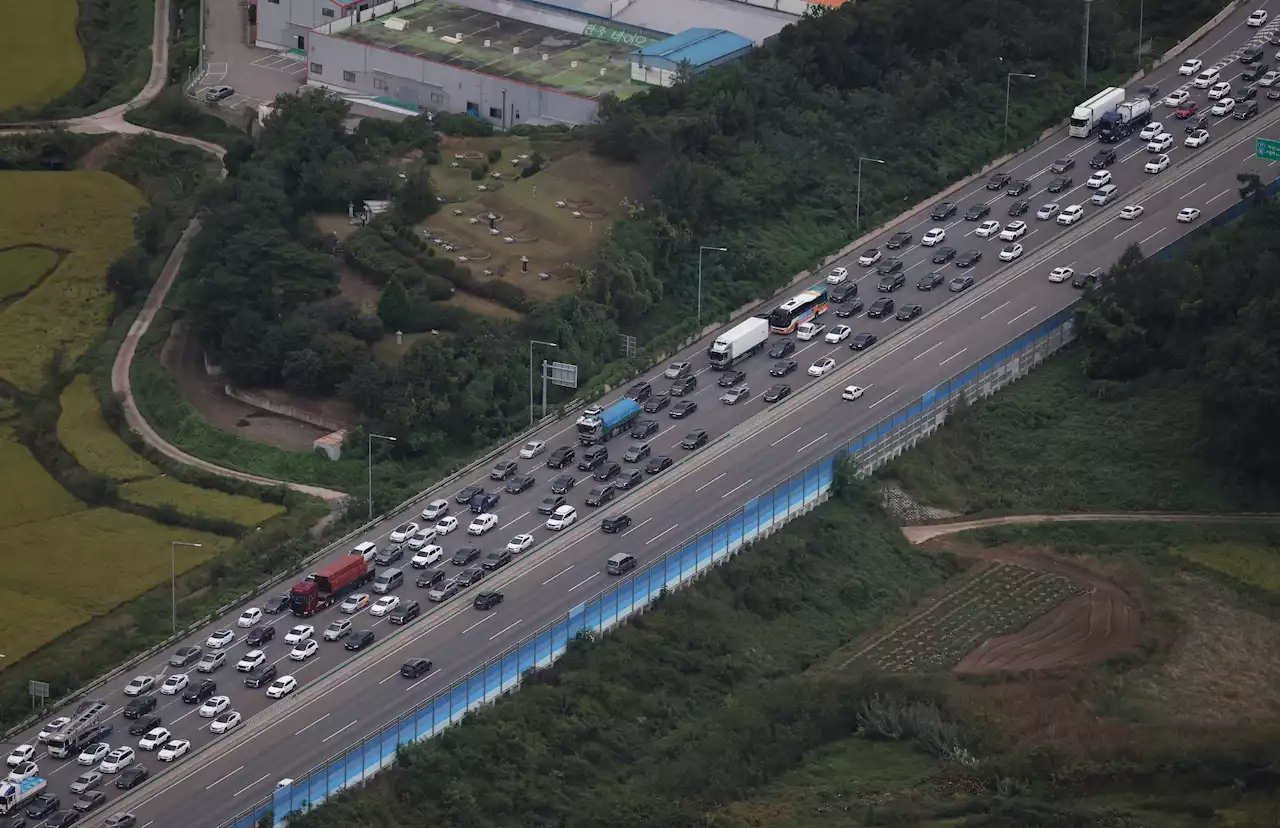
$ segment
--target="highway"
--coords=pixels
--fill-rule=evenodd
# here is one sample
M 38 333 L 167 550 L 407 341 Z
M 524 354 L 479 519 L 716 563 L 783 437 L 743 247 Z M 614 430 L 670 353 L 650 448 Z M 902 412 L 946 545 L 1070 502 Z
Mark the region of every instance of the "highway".
M 500 588 L 507 598 L 497 609 L 480 613 L 469 606 L 476 586 L 440 606 L 429 605 L 405 559 L 406 584 L 395 594 L 422 603 L 424 615 L 401 630 L 361 612 L 355 627 L 375 630 L 380 643 L 367 653 L 351 654 L 335 643 L 322 643 L 318 654 L 303 663 L 289 661 L 283 633 L 301 618 L 266 616 L 279 634 L 265 649 L 282 673 L 297 676 L 303 687 L 286 701 L 270 702 L 261 691 L 244 688 L 233 664 L 248 649 L 241 640 L 229 648 L 229 663 L 212 676 L 247 721 L 239 735 L 212 737 L 205 720 L 174 696 L 159 696 L 163 725 L 198 748 L 216 739 L 228 744 L 169 768 L 140 752 L 155 778 L 128 798 L 141 826 L 217 826 L 270 793 L 279 779 L 303 774 L 603 588 L 603 560 L 616 551 L 629 551 L 644 564 L 804 466 L 1074 300 L 1079 292 L 1046 279 L 1052 267 L 1069 266 L 1079 273 L 1105 269 L 1132 242 L 1151 252 L 1195 228 L 1173 221 L 1180 208 L 1194 205 L 1208 217 L 1236 201 L 1237 172 L 1256 172 L 1269 182 L 1280 170 L 1253 157 L 1253 135 L 1280 136 L 1278 104 L 1259 96 L 1261 115 L 1248 121 L 1215 119 L 1207 146 L 1184 149 L 1182 127 L 1165 108 L 1158 114 L 1174 134 L 1173 166 L 1156 176 L 1142 172 L 1149 155 L 1136 136 L 1116 146 L 1120 161 L 1110 168 L 1121 197 L 1104 208 L 1089 206 L 1085 181 L 1096 141 L 1068 138 L 1065 129 L 1021 154 L 1004 171 L 1032 182 L 1024 255 L 1011 265 L 996 260 L 1003 242 L 972 236 L 976 223 L 959 218 L 976 201 L 991 202 L 993 217 L 1005 223 L 1007 205 L 1016 200 L 976 182 L 958 195 L 959 213 L 944 224 L 950 246 L 983 250 L 974 287 L 960 294 L 915 290 L 916 278 L 934 267 L 918 238 L 930 227 L 929 210 L 882 235 L 908 228 L 915 239 L 900 251 L 908 281 L 892 298 L 925 306 L 925 315 L 909 322 L 823 316 L 828 329 L 840 322 L 878 335 L 882 341 L 861 353 L 819 340 L 797 343 L 798 370 L 783 381 L 767 376 L 773 361 L 761 353 L 742 364 L 752 396 L 736 406 L 721 405 L 715 374 L 706 368 L 706 339 L 676 357 L 695 363 L 698 411 L 684 421 L 659 413 L 660 432 L 650 439 L 654 452 L 682 461 L 601 510 L 582 502 L 591 485 L 582 471 L 568 501 L 578 509 L 580 525 L 555 539 L 536 510 L 551 478 L 561 473 L 541 466 L 547 455 L 518 463 L 538 484 L 520 495 L 502 494 L 498 527 L 478 540 L 459 530 L 440 541 L 447 555 L 472 541 L 486 551 L 503 546 L 516 532 L 534 533 L 539 545 L 478 585 Z M 1260 30 L 1244 28 L 1245 7 L 1184 54 L 1212 63 L 1236 51 Z M 1084 203 L 1086 218 L 1070 228 L 1035 220 L 1034 211 L 1052 198 L 1062 205 Z M 42 774 L 69 805 L 67 787 L 83 767 L 37 755 Z M 1077 159 L 1072 191 L 1050 198 L 1048 165 L 1064 155 Z M 397 675 L 401 662 L 416 655 L 434 660 L 435 672 L 411 682 Z M 692 428 L 705 428 L 714 440 L 732 431 L 729 438 L 689 454 L 677 443 Z M 877 297 L 873 271 L 845 261 L 867 306 Z M 571 419 L 549 425 L 536 436 L 554 447 L 574 442 Z M 616 537 L 598 531 L 600 516 L 624 512 L 632 517 L 632 528 Z M 1159 84 L 1163 96 L 1182 84 L 1174 62 L 1141 82 Z M 778 380 L 792 385 L 793 397 L 772 407 L 762 402 L 763 391 Z M 829 355 L 841 364 L 833 374 L 818 380 L 804 375 L 808 364 Z M 395 515 L 362 538 L 383 544 L 398 522 L 417 515 Z M 1120 207 L 1135 202 L 1146 208 L 1136 222 L 1116 219 Z M 839 390 L 852 381 L 866 390 L 861 400 L 841 402 Z M 123 708 L 125 678 L 100 696 Z M 113 744 L 127 744 L 127 722 L 117 717 Z M 172 671 L 159 659 L 137 672 L 158 676 Z M 338 612 L 330 610 L 305 621 L 322 630 Z M 623 436 L 608 444 L 616 460 L 631 441 Z M 650 376 L 657 391 L 666 388 L 657 365 Z M 1222 77 L 1238 76 L 1242 67 L 1233 62 Z M 345 663 L 349 667 L 320 683 L 320 677 Z M 219 626 L 233 628 L 239 606 Z M 200 646 L 215 625 L 188 642 Z M 432 492 L 425 500 L 446 496 L 453 503 L 453 492 Z M 104 816 L 117 810 L 113 801 L 98 812 Z M 947 278 L 963 271 L 946 264 Z M 1206 107 L 1204 89 L 1192 96 Z M 33 731 L 17 741 L 36 742 Z

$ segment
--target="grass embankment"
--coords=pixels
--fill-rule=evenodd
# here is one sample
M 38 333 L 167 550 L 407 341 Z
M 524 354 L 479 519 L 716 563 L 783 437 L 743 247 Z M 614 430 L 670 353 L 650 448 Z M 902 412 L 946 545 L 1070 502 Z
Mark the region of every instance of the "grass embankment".
M 28 291 L 32 288 L 58 264 L 59 256 L 57 252 L 40 246 L 28 245 L 0 251 L 0 302 Z
M 878 476 L 899 480 L 906 490 L 924 503 L 970 513 L 1162 510 L 1181 511 L 1264 511 L 1280 509 L 1280 494 L 1243 482 L 1206 450 L 1197 398 L 1176 378 L 1150 378 L 1127 384 L 1089 382 L 1070 350 L 1049 361 L 1021 381 L 953 417 L 937 433 L 883 469 Z
M 35 3 L 23 4 L 20 16 L 11 6 L 7 24 L 0 27 L 0 85 L 0 112 L 16 109 L 37 108 L 69 92 L 84 76 L 86 67 L 85 56 L 78 34 L 79 0 L 41 0 Z

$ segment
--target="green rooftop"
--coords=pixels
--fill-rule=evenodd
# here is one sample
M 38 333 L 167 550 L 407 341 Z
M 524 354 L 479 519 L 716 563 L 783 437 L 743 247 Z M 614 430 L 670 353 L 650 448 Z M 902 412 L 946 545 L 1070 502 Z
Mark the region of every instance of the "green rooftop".
M 635 46 L 614 44 L 603 38 L 616 35 L 613 27 L 583 24 L 599 34 L 594 38 L 457 6 L 438 0 L 423 0 L 392 15 L 351 26 L 335 36 L 405 54 L 516 81 L 593 98 L 611 92 L 622 98 L 644 88 L 630 83 L 630 53 Z

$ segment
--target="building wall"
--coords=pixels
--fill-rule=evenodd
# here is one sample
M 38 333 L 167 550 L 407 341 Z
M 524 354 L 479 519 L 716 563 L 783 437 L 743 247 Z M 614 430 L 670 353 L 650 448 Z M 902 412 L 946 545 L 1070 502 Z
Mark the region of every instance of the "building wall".
M 598 105 L 596 101 L 401 54 L 350 40 L 312 32 L 310 37 L 308 84 L 331 88 L 335 91 L 387 98 L 433 110 L 452 112 L 468 112 L 490 120 L 499 128 L 510 128 L 521 123 L 540 124 L 550 123 L 587 124 L 594 120 Z
M 667 58 L 651 56 L 642 58 L 634 54 L 631 58 L 631 78 L 633 82 L 651 85 L 671 86 L 678 72 L 679 61 Z M 701 74 L 716 66 L 741 58 L 751 51 L 750 46 L 735 52 L 717 57 L 703 64 L 694 67 L 695 73 Z
M 330 0 L 257 0 L 257 41 L 285 48 L 300 48 L 298 38 L 302 37 L 305 45 L 305 35 L 308 30 L 351 13 L 351 9 L 345 10 Z

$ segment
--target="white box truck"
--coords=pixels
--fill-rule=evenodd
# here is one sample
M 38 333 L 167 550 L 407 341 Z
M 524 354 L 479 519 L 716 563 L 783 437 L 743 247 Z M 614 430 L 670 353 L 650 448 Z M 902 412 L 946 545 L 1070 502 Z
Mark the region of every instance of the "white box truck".
M 767 341 L 769 330 L 768 320 L 757 317 L 751 317 L 717 337 L 708 350 L 711 367 L 716 370 L 726 370 L 741 360 L 761 350 Z
M 1075 108 L 1070 119 L 1069 133 L 1072 137 L 1089 138 L 1098 126 L 1104 115 L 1115 111 L 1120 104 L 1124 102 L 1126 94 L 1124 88 L 1108 87 Z

